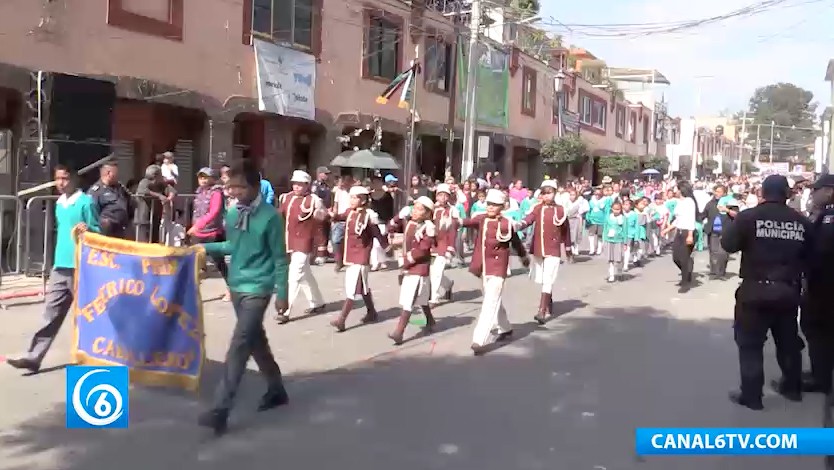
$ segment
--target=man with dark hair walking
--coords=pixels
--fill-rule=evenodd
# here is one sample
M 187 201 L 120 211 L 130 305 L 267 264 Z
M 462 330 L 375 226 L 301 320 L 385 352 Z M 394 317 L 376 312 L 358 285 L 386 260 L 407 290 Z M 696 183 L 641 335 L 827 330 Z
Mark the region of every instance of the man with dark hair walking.
M 285 244 L 284 218 L 261 196 L 260 188 L 261 180 L 258 170 L 248 160 L 242 160 L 228 171 L 228 187 L 230 195 L 238 202 L 229 209 L 225 218 L 227 236 L 225 241 L 202 245 L 209 255 L 232 255 L 227 280 L 237 320 L 226 357 L 223 375 L 216 392 L 213 407 L 199 416 L 199 424 L 213 429 L 217 436 L 226 431 L 229 413 L 250 357 L 254 359 L 261 373 L 267 381 L 267 390 L 260 402 L 258 410 L 265 411 L 288 403 L 288 396 L 283 384 L 281 371 L 272 354 L 263 325 L 264 316 L 274 292 L 276 297 L 275 310 L 282 315 L 288 310 L 288 260 Z

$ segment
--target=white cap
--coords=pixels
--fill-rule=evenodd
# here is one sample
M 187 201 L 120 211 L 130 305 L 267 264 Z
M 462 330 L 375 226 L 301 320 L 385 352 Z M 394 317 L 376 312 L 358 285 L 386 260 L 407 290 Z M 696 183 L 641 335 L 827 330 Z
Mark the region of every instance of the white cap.
M 435 189 L 435 193 L 444 193 L 452 195 L 451 194 L 451 190 L 450 185 L 445 183 L 442 183 L 437 185 Z
M 292 175 L 290 182 L 295 183 L 311 183 L 311 176 L 307 172 L 300 170 L 295 170 Z
M 547 179 L 542 182 L 540 186 L 541 189 L 547 188 L 551 188 L 555 190 L 559 188 L 556 181 L 551 179 Z
M 360 186 L 355 186 L 351 187 L 349 191 L 349 195 L 352 196 L 369 195 L 369 191 L 366 187 L 359 185 Z
M 427 210 L 432 211 L 434 210 L 434 203 L 431 199 L 426 196 L 421 196 L 415 200 L 415 203 L 424 206 Z
M 602 183 L 605 184 L 609 184 L 612 182 L 612 178 L 609 176 L 604 176 L 602 180 Z
M 486 196 L 486 203 L 489 204 L 504 205 L 506 202 L 506 197 L 502 191 L 497 189 L 488 189 Z

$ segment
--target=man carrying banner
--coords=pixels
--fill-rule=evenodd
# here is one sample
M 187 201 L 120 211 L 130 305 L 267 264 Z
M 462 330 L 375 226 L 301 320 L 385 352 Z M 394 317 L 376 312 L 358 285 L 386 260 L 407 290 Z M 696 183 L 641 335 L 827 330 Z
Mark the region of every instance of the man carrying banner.
M 75 243 L 72 230 L 101 232 L 96 206 L 92 197 L 78 189 L 77 175 L 72 173 L 68 168 L 62 165 L 56 165 L 54 172 L 55 187 L 61 194 L 55 205 L 56 241 L 53 268 L 44 297 L 45 323 L 33 336 L 27 353 L 19 357 L 6 359 L 10 366 L 35 372 L 39 370 L 42 362 L 60 329 L 73 301 L 73 278 L 75 267 Z
M 327 216 L 321 198 L 309 192 L 311 176 L 304 171 L 296 170 L 291 176 L 292 192 L 283 194 L 279 198 L 278 210 L 285 218 L 285 238 L 290 259 L 289 270 L 289 307 L 291 308 L 298 295 L 299 291 L 303 292 L 309 303 L 304 313 L 308 315 L 323 312 L 325 303 L 320 290 L 311 270 L 310 259 L 313 254 L 326 247 L 326 241 L 320 236 L 322 220 Z M 288 312 L 276 314 L 275 319 L 280 325 L 290 321 Z
M 271 352 L 263 325 L 264 316 L 273 292 L 276 296 L 275 309 L 281 315 L 288 310 L 288 261 L 286 253 L 283 217 L 260 197 L 260 176 L 257 168 L 247 159 L 236 163 L 229 171 L 228 189 L 238 203 L 227 212 L 226 219 L 227 241 L 203 245 L 208 255 L 218 254 L 231 255 L 228 283 L 237 320 L 225 361 L 224 373 L 216 391 L 213 407 L 199 416 L 198 424 L 213 429 L 216 436 L 225 433 L 230 409 L 251 355 L 269 385 L 258 407 L 259 412 L 288 404 L 288 396 L 283 384 L 281 371 Z

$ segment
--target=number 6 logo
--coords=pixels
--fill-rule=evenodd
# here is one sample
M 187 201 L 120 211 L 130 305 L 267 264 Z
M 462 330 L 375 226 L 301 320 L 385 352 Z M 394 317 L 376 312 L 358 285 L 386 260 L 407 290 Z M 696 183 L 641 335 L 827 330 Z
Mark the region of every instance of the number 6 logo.
M 81 399 L 82 389 L 84 384 L 87 379 L 95 374 L 110 372 L 105 369 L 95 369 L 87 372 L 77 381 L 73 389 L 72 398 L 72 405 L 75 412 L 81 420 L 92 426 L 100 427 L 109 425 L 117 421 L 124 414 L 123 402 L 123 398 L 120 392 L 114 386 L 107 384 L 100 384 L 95 386 L 87 393 L 83 403 Z M 96 392 L 101 392 L 92 407 L 93 412 L 97 417 L 91 415 L 87 410 L 90 405 L 90 400 Z M 113 405 L 108 400 L 108 395 L 112 395 Z

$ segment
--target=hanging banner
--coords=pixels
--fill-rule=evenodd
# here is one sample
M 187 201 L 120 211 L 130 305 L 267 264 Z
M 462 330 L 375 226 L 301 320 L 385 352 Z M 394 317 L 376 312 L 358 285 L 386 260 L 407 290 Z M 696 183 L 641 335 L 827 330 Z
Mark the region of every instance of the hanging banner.
M 510 78 L 509 73 L 509 55 L 504 51 L 487 44 L 477 48 L 478 60 L 476 83 L 476 92 L 477 124 L 501 128 L 508 128 L 508 94 Z M 463 40 L 459 45 L 458 51 L 457 110 L 458 119 L 464 120 L 466 112 L 466 86 L 468 78 L 467 69 L 469 45 Z
M 177 248 L 154 244 L 147 244 L 112 238 L 87 232 L 77 238 L 76 248 L 75 299 L 73 307 L 73 334 L 72 357 L 81 365 L 120 365 L 129 367 L 132 382 L 194 390 L 198 388 L 205 354 L 202 303 L 199 287 L 199 273 L 204 253 L 196 248 Z
M 254 38 L 254 46 L 256 61 L 257 89 L 259 100 L 259 110 L 280 115 L 315 120 L 315 103 L 316 61 L 313 55 Z

